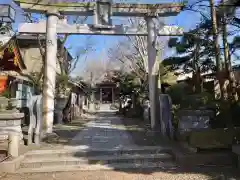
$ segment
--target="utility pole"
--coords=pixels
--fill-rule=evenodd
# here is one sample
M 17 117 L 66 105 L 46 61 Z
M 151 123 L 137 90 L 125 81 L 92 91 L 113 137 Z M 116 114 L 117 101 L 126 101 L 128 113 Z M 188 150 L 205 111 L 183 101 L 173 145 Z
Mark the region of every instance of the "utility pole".
M 90 111 L 94 111 L 94 98 L 95 100 L 94 91 L 95 86 L 93 80 L 93 72 L 90 72 L 90 84 L 91 82 L 90 87 L 90 93 L 91 91 L 90 100 L 90 108 L 89 106 Z

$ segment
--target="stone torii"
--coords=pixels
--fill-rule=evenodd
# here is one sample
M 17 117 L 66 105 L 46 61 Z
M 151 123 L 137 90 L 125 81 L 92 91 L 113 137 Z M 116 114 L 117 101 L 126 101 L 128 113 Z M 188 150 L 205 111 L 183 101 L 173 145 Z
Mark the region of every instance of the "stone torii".
M 26 12 L 30 12 L 45 13 L 47 16 L 47 21 L 36 24 L 26 23 L 19 25 L 19 33 L 44 34 L 46 33 L 46 55 L 44 76 L 43 103 L 44 114 L 43 115 L 47 133 L 52 133 L 52 127 L 54 114 L 54 94 L 56 73 L 57 47 L 57 34 L 86 34 L 101 35 L 148 36 L 148 63 L 149 85 L 149 94 L 151 110 L 151 127 L 156 130 L 158 125 L 157 120 L 159 110 L 157 109 L 159 100 L 158 96 L 157 77 L 157 73 L 154 69 L 156 65 L 156 49 L 155 44 L 157 36 L 180 36 L 183 34 L 183 30 L 175 26 L 166 26 L 157 30 L 153 18 L 171 16 L 176 16 L 182 9 L 184 5 L 176 3 L 166 4 L 168 3 L 160 4 L 133 4 L 113 3 L 109 0 L 99 0 L 95 2 L 73 3 L 62 0 L 53 1 L 51 0 L 25 0 L 14 0 Z M 147 23 L 147 31 L 139 31 L 136 29 L 125 26 L 113 26 L 112 23 L 111 16 L 136 17 L 144 17 Z M 90 16 L 94 16 L 94 25 L 79 25 L 75 24 L 71 25 L 59 20 L 60 15 L 67 15 Z

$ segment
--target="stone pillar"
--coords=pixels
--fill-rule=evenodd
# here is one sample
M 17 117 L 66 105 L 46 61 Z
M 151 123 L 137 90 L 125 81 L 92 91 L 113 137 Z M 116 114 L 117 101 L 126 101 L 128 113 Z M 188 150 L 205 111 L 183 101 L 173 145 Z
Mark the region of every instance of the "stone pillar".
M 89 97 L 86 97 L 86 106 L 88 110 L 89 108 Z
M 151 17 L 146 17 L 148 34 L 147 38 L 148 42 L 148 66 L 149 86 L 149 93 L 150 107 L 151 127 L 152 129 L 156 130 L 160 130 L 159 126 L 160 122 L 159 117 L 159 106 L 158 87 L 158 66 L 159 66 L 156 60 L 157 52 L 156 48 L 157 32 L 156 27 L 153 20 L 155 18 Z
M 112 88 L 112 102 L 114 105 L 115 99 L 114 88 Z
M 89 111 L 93 112 L 94 110 L 95 112 L 95 86 L 93 83 L 91 86 L 91 93 L 89 105 Z
M 102 88 L 100 88 L 100 102 L 102 105 Z
M 54 11 L 51 11 L 47 13 L 47 22 L 46 33 L 47 31 L 46 40 L 46 54 L 44 66 L 44 74 L 43 95 L 43 114 L 44 126 L 46 133 L 52 133 L 53 122 L 54 118 L 54 107 L 55 87 L 56 77 L 57 49 L 57 22 L 59 18 L 58 13 Z
M 19 155 L 19 149 L 20 137 L 20 133 L 15 132 L 11 132 L 9 133 L 8 148 L 8 154 L 12 156 L 13 157 L 18 157 Z

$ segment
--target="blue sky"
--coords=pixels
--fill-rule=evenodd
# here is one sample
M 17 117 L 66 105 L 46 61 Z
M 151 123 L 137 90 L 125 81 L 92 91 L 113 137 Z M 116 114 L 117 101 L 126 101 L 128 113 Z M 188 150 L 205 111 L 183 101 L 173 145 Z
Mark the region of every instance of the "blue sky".
M 68 37 L 68 39 L 66 43 L 66 47 L 70 47 L 69 50 L 74 57 L 77 54 L 79 47 L 83 46 L 85 43 L 91 41 L 94 46 L 95 51 L 88 55 L 88 60 L 98 61 L 99 58 L 106 58 L 107 56 L 107 52 L 108 48 L 113 46 L 117 41 L 122 40 L 120 39 L 124 37 L 108 36 L 93 36 L 89 37 L 80 35 L 73 35 Z M 200 15 L 197 13 L 190 12 L 188 11 L 184 11 L 186 12 L 181 12 L 178 16 L 174 17 L 170 17 L 165 19 L 165 23 L 169 25 L 177 25 L 184 28 L 185 31 L 189 30 L 189 29 L 194 27 L 200 20 Z M 23 17 L 22 16 L 23 11 L 17 7 L 12 3 L 12 0 L 1 0 L 0 4 L 13 4 L 13 5 L 17 10 L 17 17 L 14 26 L 17 30 L 17 27 L 19 23 L 24 21 Z M 146 0 L 129 0 L 126 2 L 132 2 L 134 3 L 138 1 L 138 2 L 145 3 L 154 3 L 173 2 L 177 2 L 177 0 L 150 0 L 152 1 Z M 73 74 L 76 75 L 80 74 L 84 67 L 85 62 L 83 57 L 81 58 L 78 63 L 76 69 L 74 69 Z M 193 1 L 195 0 L 191 0 L 189 1 Z

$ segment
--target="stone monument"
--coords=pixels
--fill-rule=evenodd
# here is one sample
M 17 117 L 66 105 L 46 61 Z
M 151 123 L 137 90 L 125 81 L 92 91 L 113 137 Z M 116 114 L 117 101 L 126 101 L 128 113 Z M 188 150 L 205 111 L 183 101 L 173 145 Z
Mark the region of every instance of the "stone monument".
M 8 140 L 8 154 L 12 156 L 13 157 L 18 157 L 19 153 L 19 144 L 23 137 L 21 126 L 21 121 L 24 117 L 24 114 L 19 112 L 15 107 L 16 107 L 16 99 L 10 99 L 10 100 L 4 97 L 0 97 L 1 110 L 0 111 L 0 140 L 5 141 L 3 140 Z
M 164 136 L 168 136 L 169 138 L 173 139 L 174 134 L 173 130 L 172 121 L 172 104 L 171 97 L 167 94 L 160 94 L 159 98 L 160 104 L 160 117 L 161 123 L 160 121 L 161 127 L 161 132 Z

